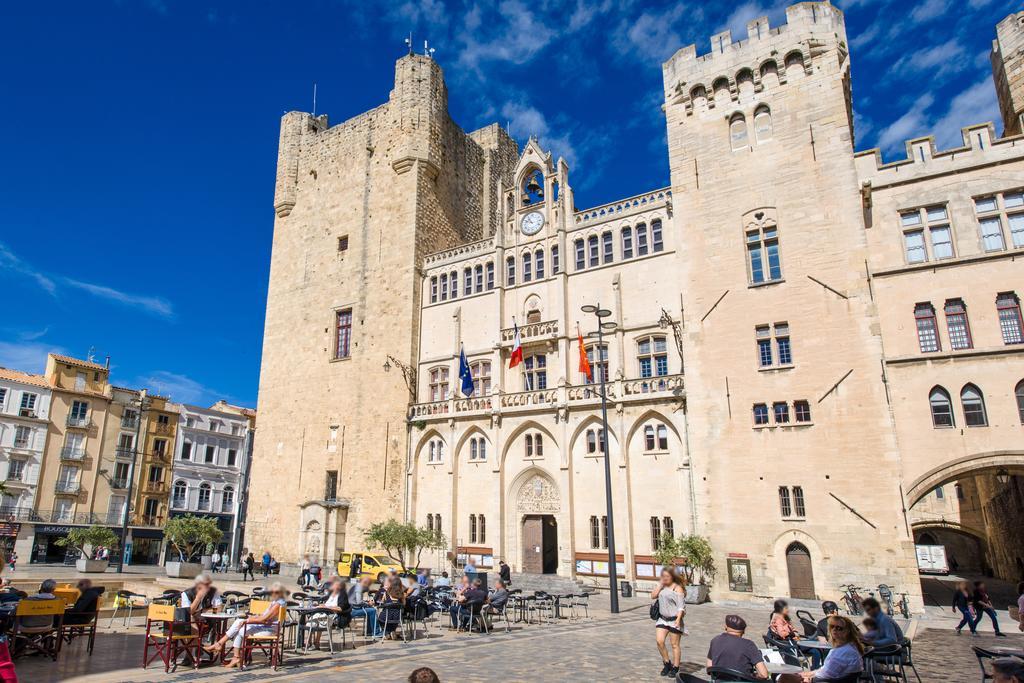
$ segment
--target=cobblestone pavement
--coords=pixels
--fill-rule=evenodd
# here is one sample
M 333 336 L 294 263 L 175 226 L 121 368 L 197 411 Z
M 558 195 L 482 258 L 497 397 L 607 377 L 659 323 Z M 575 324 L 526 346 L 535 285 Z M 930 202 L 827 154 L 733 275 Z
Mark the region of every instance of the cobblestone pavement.
M 456 634 L 432 624 L 428 636 L 409 643 L 389 642 L 355 647 L 331 656 L 325 653 L 301 656 L 289 653 L 281 670 L 273 673 L 259 661 L 246 672 L 228 672 L 213 666 L 165 675 L 160 666 L 141 669 L 142 628 L 104 630 L 98 635 L 94 656 L 85 656 L 83 643 L 76 642 L 64 650 L 57 664 L 37 657 L 18 659 L 17 670 L 22 683 L 77 682 L 195 681 L 213 683 L 273 680 L 294 681 L 316 680 L 403 681 L 416 666 L 431 666 L 443 681 L 657 681 L 661 663 L 653 643 L 653 626 L 647 615 L 647 600 L 623 600 L 623 612 L 614 618 L 598 600 L 591 618 L 544 625 L 515 625 L 509 634 L 501 626 L 493 635 Z M 917 626 L 913 652 L 923 682 L 976 681 L 980 674 L 970 646 L 1012 645 L 1024 648 L 1024 635 L 1015 631 L 1006 639 L 996 639 L 990 631 L 975 639 L 968 635 L 955 636 L 949 620 L 931 620 Z M 749 635 L 760 644 L 760 635 L 766 627 L 768 608 L 760 606 L 735 606 L 709 604 L 690 607 L 686 624 L 691 634 L 683 639 L 683 670 L 700 674 L 710 639 L 720 632 L 725 613 L 739 613 L 749 622 Z

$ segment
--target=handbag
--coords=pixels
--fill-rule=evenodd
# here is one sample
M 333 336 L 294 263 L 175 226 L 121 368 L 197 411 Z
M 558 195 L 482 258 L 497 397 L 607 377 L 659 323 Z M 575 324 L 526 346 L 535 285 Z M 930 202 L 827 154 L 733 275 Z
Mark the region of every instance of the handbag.
M 651 619 L 656 621 L 661 618 L 659 602 L 656 598 L 651 604 L 649 611 L 649 615 Z

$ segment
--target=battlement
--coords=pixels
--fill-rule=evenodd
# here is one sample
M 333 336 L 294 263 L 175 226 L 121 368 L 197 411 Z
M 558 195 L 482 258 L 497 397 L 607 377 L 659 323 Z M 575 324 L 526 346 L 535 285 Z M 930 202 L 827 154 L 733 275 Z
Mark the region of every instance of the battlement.
M 730 30 L 711 36 L 709 53 L 699 55 L 695 44 L 681 48 L 662 65 L 666 101 L 674 104 L 704 97 L 713 100 L 709 95 L 725 86 L 735 96 L 741 83 L 748 79 L 757 92 L 764 87 L 763 81 L 770 75 L 780 83 L 787 82 L 787 71 L 811 74 L 812 60 L 835 49 L 840 51 L 839 63 L 845 62 L 848 51 L 843 13 L 827 1 L 821 2 L 803 2 L 786 8 L 787 23 L 772 28 L 767 17 L 759 17 L 747 23 L 747 38 L 734 42 Z
M 1024 134 L 996 138 L 994 123 L 988 122 L 961 128 L 964 145 L 952 149 L 936 150 L 934 136 L 925 136 L 905 141 L 906 158 L 884 163 L 881 151 L 877 148 L 855 153 L 855 164 L 861 185 L 875 188 L 897 182 L 901 183 L 961 170 L 984 164 L 999 163 L 1005 160 L 1024 157 Z

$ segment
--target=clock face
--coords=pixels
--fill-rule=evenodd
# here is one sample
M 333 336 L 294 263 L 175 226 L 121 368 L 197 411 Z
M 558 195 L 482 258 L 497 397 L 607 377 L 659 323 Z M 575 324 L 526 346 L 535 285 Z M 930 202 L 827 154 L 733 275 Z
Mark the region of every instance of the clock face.
M 542 213 L 538 211 L 534 211 L 525 215 L 521 221 L 521 230 L 526 235 L 535 235 L 540 231 L 544 224 L 545 219 Z

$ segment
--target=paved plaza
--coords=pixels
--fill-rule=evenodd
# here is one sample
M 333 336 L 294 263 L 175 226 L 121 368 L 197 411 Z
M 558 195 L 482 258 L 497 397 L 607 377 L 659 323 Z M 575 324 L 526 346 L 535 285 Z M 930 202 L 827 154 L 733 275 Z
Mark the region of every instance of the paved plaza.
M 143 630 L 140 626 L 106 628 L 110 619 L 103 619 L 92 658 L 84 653 L 84 643 L 78 642 L 64 649 L 57 664 L 34 656 L 16 662 L 20 681 L 34 683 L 63 681 L 90 682 L 183 681 L 344 680 L 399 682 L 418 666 L 431 666 L 443 681 L 657 681 L 661 664 L 653 644 L 653 628 L 644 598 L 624 600 L 619 616 L 610 615 L 606 597 L 597 597 L 591 618 L 541 625 L 514 625 L 510 634 L 500 628 L 491 635 L 452 633 L 435 621 L 427 635 L 409 643 L 387 642 L 372 645 L 349 641 L 349 648 L 332 656 L 324 653 L 303 655 L 288 653 L 283 668 L 275 673 L 259 661 L 246 672 L 230 672 L 210 665 L 196 671 L 186 667 L 165 675 L 160 664 L 145 670 L 140 667 Z M 980 676 L 971 645 L 1024 645 L 1024 635 L 1005 622 L 1010 637 L 997 640 L 986 622 L 977 638 L 953 633 L 954 619 L 933 609 L 928 616 L 907 628 L 914 636 L 914 654 L 923 682 L 974 681 Z M 700 673 L 710 639 L 719 632 L 726 613 L 739 613 L 749 622 L 749 634 L 757 643 L 768 622 L 769 606 L 707 604 L 690 607 L 686 623 L 691 635 L 683 639 L 683 670 Z

